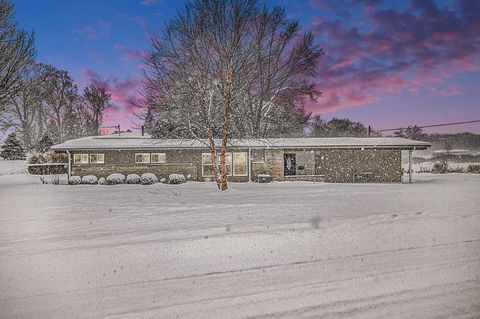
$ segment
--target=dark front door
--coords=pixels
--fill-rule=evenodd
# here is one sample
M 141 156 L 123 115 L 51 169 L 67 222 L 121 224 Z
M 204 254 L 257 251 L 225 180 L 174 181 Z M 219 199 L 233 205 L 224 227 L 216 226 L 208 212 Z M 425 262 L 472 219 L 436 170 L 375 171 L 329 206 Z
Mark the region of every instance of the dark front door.
M 296 155 L 294 154 L 284 154 L 284 174 L 285 176 L 292 175 L 296 175 Z

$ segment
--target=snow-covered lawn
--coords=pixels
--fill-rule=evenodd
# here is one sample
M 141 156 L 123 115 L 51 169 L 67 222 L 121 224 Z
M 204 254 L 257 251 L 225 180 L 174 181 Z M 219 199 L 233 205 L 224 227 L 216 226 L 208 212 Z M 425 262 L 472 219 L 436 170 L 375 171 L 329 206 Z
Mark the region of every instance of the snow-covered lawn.
M 0 174 L 0 318 L 236 318 L 243 317 L 290 318 L 479 318 L 480 311 L 480 176 L 470 174 L 414 175 L 415 184 L 336 184 L 291 182 L 267 184 L 232 184 L 226 193 L 217 192 L 213 184 L 191 182 L 181 185 L 117 185 L 113 186 L 87 185 L 41 185 L 38 176 L 19 174 Z

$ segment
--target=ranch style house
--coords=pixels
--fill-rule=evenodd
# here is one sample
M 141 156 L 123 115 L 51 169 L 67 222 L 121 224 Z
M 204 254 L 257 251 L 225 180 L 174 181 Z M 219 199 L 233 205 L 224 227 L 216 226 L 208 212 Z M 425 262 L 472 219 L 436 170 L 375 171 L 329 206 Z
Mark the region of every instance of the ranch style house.
M 343 137 L 339 138 L 283 138 L 261 139 L 229 139 L 227 158 L 228 180 L 234 182 L 257 181 L 259 176 L 270 175 L 273 180 L 280 181 L 298 180 L 303 181 L 317 181 L 351 183 L 362 182 L 401 182 L 403 173 L 402 166 L 402 151 L 408 151 L 409 167 L 411 167 L 411 151 L 416 150 L 425 150 L 431 144 L 424 142 L 392 137 L 372 137 L 366 138 Z M 70 140 L 52 147 L 54 151 L 68 153 L 68 174 L 81 176 L 90 175 L 105 177 L 112 173 L 132 174 L 154 173 L 159 179 L 174 173 L 182 174 L 190 181 L 213 181 L 210 152 L 205 141 L 190 139 L 158 139 L 132 133 L 122 133 L 102 136 L 95 136 Z M 221 145 L 219 139 L 215 145 Z

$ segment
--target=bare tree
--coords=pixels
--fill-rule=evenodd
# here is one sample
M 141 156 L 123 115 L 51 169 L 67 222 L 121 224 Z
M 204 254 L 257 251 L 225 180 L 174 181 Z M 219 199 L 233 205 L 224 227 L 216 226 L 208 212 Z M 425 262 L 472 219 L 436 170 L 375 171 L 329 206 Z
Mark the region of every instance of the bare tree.
M 150 126 L 155 119 L 168 118 L 186 122 L 191 136 L 203 141 L 210 150 L 212 163 L 219 188 L 227 190 L 227 174 L 226 155 L 229 137 L 264 137 L 280 127 L 285 128 L 284 123 L 305 123 L 308 118 L 303 111 L 304 97 L 316 98 L 319 94 L 314 83 L 309 81 L 314 74 L 314 69 L 322 54 L 321 48 L 314 44 L 312 33 L 301 33 L 298 22 L 287 20 L 283 10 L 277 8 L 270 11 L 266 8 L 260 9 L 257 0 L 194 0 L 186 3 L 184 10 L 167 24 L 161 37 L 153 39 L 153 47 L 146 61 L 150 68 L 145 74 L 146 84 L 145 96 L 149 107 L 146 115 Z M 217 153 L 220 149 L 220 171 L 217 175 Z M 220 145 L 215 145 L 215 138 L 221 138 Z M 288 121 L 296 117 L 301 121 Z
M 58 70 L 48 65 L 48 70 L 45 79 L 41 85 L 43 104 L 39 118 L 50 133 L 55 142 L 62 142 L 68 139 L 77 137 L 82 134 L 78 131 L 81 129 L 79 119 L 81 113 L 78 109 L 81 104 L 78 101 L 79 97 L 77 93 L 77 88 L 73 81 L 66 71 L 62 70 Z
M 393 133 L 395 137 L 399 137 L 411 139 L 416 140 L 422 140 L 426 138 L 426 135 L 421 128 L 416 125 L 412 126 L 409 126 L 405 128 L 400 128 Z
M 21 75 L 24 71 L 33 61 L 36 54 L 34 46 L 34 35 L 18 28 L 12 20 L 14 11 L 13 6 L 9 0 L 0 0 L 0 112 L 3 111 L 7 100 L 18 91 L 21 77 Z
M 103 117 L 103 112 L 107 109 L 111 107 L 110 101 L 111 97 L 111 94 L 107 92 L 105 88 L 99 87 L 92 85 L 88 85 L 90 86 L 85 87 L 83 93 L 83 97 L 87 114 L 83 115 L 89 120 L 88 127 L 89 135 L 98 135 L 100 127 L 102 123 Z
M 267 137 L 273 135 L 278 135 L 278 125 L 284 123 L 285 115 L 290 115 L 290 121 L 309 117 L 303 112 L 303 104 L 306 98 L 314 100 L 321 94 L 313 81 L 316 68 L 323 54 L 321 47 L 315 43 L 313 35 L 310 31 L 302 32 L 298 21 L 287 18 L 283 8 L 277 7 L 270 10 L 265 6 L 253 22 L 252 29 L 252 40 L 248 42 L 249 47 L 248 51 L 252 50 L 254 59 L 250 61 L 251 66 L 248 72 L 242 75 L 242 80 L 247 82 L 246 97 L 245 103 L 241 103 L 239 110 L 246 119 L 247 126 L 244 130 L 249 137 Z
M 13 128 L 17 133 L 21 139 L 23 144 L 27 150 L 31 150 L 40 138 L 44 129 L 39 121 L 39 115 L 42 111 L 42 96 L 40 88 L 41 84 L 45 78 L 45 67 L 40 64 L 32 64 L 22 72 L 19 83 L 20 90 L 16 94 L 9 97 L 5 104 L 5 109 L 0 121 L 0 129 L 7 130 Z

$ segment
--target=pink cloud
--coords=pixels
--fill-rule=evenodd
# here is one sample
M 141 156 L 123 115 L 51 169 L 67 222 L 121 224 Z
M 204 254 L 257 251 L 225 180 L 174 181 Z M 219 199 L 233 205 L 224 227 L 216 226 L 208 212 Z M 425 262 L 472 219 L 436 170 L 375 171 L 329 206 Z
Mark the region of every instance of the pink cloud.
M 378 102 L 382 93 L 399 93 L 405 90 L 410 93 L 416 93 L 419 87 L 433 88 L 459 73 L 479 70 L 480 50 L 480 34 L 474 31 L 476 26 L 480 28 L 480 2 L 462 2 L 456 12 L 446 7 L 439 7 L 434 1 L 412 1 L 407 11 L 384 9 L 378 5 L 382 1 L 372 0 L 351 0 L 352 10 L 363 10 L 369 24 L 362 29 L 339 20 L 318 16 L 313 19 L 313 31 L 324 45 L 325 56 L 317 73 L 317 85 L 324 95 L 319 101 L 308 105 L 309 110 L 316 112 L 329 112 L 333 110 Z M 309 4 L 315 8 L 321 8 L 331 10 L 340 10 L 335 3 L 312 0 Z M 461 90 L 451 88 L 443 90 L 443 94 L 460 94 Z M 362 7 L 355 7 L 356 4 L 366 5 Z
M 463 93 L 463 89 L 461 87 L 454 85 L 452 85 L 440 91 L 439 92 L 440 95 L 445 96 L 455 96 L 459 95 Z
M 148 50 L 135 50 L 128 48 L 122 44 L 118 43 L 114 45 L 114 49 L 119 50 L 122 52 L 123 59 L 126 60 L 135 60 L 142 61 L 146 58 L 148 54 Z
M 105 123 L 112 125 L 120 124 L 124 127 L 130 127 L 135 116 L 136 105 L 143 105 L 143 99 L 141 92 L 143 87 L 141 78 L 137 78 L 133 79 L 129 78 L 125 79 L 121 79 L 115 76 L 111 76 L 107 78 L 103 78 L 92 70 L 86 69 L 84 73 L 88 79 L 88 84 L 92 84 L 106 89 L 111 95 L 113 107 L 107 110 L 105 117 Z

